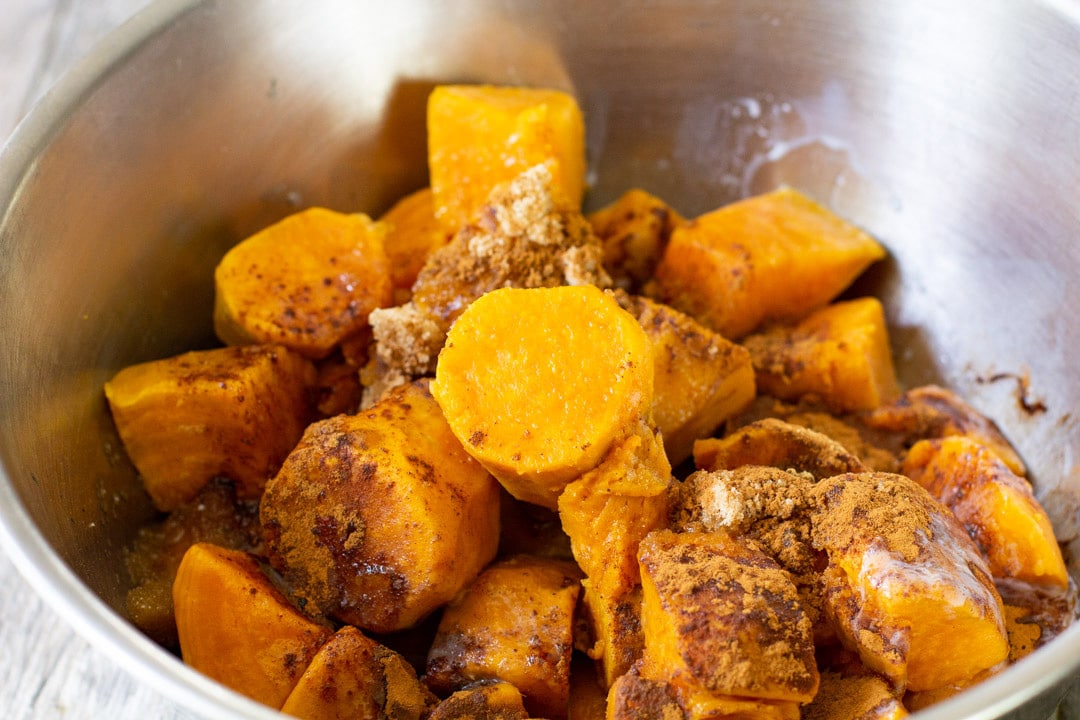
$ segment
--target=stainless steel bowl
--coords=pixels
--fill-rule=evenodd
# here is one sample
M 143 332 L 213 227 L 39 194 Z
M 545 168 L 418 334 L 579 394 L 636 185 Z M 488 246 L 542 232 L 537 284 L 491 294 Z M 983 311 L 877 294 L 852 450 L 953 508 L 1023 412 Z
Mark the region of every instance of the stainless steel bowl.
M 210 342 L 211 270 L 222 252 L 246 233 L 311 203 L 378 214 L 398 195 L 425 183 L 423 109 L 427 90 L 441 80 L 553 85 L 575 91 L 586 112 L 594 207 L 634 184 L 652 190 L 690 216 L 782 182 L 796 185 L 871 231 L 889 247 L 892 259 L 863 283 L 886 300 L 904 380 L 946 382 L 997 419 L 1025 456 L 1060 536 L 1075 550 L 1080 527 L 1080 387 L 1071 367 L 1080 346 L 1080 40 L 1080 4 L 1072 0 L 970 0 L 860 3 L 715 0 L 634 3 L 537 0 L 259 2 L 162 0 L 114 35 L 35 109 L 0 158 L 0 303 L 4 341 L 0 346 L 0 533 L 16 562 L 49 601 L 135 675 L 206 716 L 258 717 L 272 714 L 199 676 L 134 631 L 120 616 L 126 584 L 121 550 L 151 509 L 119 447 L 102 399 L 101 384 L 121 366 Z M 1080 668 L 1079 625 L 1002 674 L 920 715 L 926 719 L 1047 718 Z

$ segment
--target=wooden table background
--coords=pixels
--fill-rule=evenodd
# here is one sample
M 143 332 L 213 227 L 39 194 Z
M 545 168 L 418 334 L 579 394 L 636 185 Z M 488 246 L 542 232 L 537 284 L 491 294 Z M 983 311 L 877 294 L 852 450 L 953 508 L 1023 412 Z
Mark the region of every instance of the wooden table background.
M 107 718 L 117 720 L 132 718 L 192 720 L 195 716 L 138 682 L 72 631 L 66 621 L 45 604 L 21 576 L 6 555 L 0 552 L 0 665 L 0 717 L 9 720 L 49 718 Z M 149 4 L 150 0 L 0 0 L 0 142 L 6 141 L 22 117 L 63 72 L 91 50 L 103 36 Z
M 0 552 L 0 673 L 0 716 L 7 720 L 50 718 L 107 718 L 115 720 L 134 718 L 193 720 L 195 716 L 136 681 L 70 629 L 69 625 L 41 600 L 14 567 L 6 555 Z M 99 40 L 152 1 L 148 0 L 0 0 L 0 141 L 7 139 L 23 116 L 62 73 L 92 49 Z M 1070 696 L 1059 713 L 1060 720 L 1080 720 L 1080 701 Z

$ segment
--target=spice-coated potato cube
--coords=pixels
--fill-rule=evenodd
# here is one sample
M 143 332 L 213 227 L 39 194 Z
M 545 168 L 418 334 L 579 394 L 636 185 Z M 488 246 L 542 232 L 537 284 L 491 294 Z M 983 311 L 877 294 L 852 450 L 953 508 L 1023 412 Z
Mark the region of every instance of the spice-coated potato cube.
M 258 499 L 267 481 L 275 474 L 304 429 L 312 413 L 310 393 L 316 382 L 316 371 L 310 361 L 280 346 L 250 346 L 190 352 L 174 357 L 130 366 L 117 373 L 105 386 L 105 394 L 125 450 L 141 476 L 146 489 L 157 508 L 168 512 L 194 497 L 215 475 L 234 480 L 240 499 Z

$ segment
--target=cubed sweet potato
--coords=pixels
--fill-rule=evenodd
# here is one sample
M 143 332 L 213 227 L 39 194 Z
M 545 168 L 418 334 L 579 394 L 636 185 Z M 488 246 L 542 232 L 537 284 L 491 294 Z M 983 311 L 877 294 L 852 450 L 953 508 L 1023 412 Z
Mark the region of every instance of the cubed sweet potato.
M 875 297 L 866 297 L 848 301 L 838 302 L 816 310 L 799 322 L 791 325 L 779 325 L 745 339 L 744 344 L 751 354 L 759 391 L 786 400 L 796 400 L 807 395 L 819 397 L 835 413 L 870 410 L 895 399 L 899 390 L 892 359 L 892 351 L 882 305 Z
M 986 558 L 991 574 L 996 578 L 1013 578 L 1037 584 L 1049 584 L 1064 588 L 1069 582 L 1067 570 L 1050 521 L 1043 507 L 1035 497 L 1027 480 L 1016 475 L 988 448 L 972 439 L 960 435 L 941 439 L 920 441 L 911 448 L 903 465 L 903 472 L 924 487 L 955 514 Z
M 524 706 L 522 696 L 519 690 L 508 682 L 496 681 L 473 685 L 466 689 L 455 692 L 438 704 L 426 720 L 526 720 L 529 716 Z
M 908 717 L 908 712 L 889 686 L 882 678 L 872 674 L 858 675 L 847 675 L 832 671 L 826 671 L 821 674 L 820 690 L 814 700 L 803 708 L 802 720 L 901 720 Z
M 574 615 L 580 590 L 580 571 L 573 563 L 529 556 L 517 556 L 494 564 L 481 573 L 471 585 L 444 610 L 435 639 L 428 655 L 426 681 L 435 691 L 444 693 L 462 689 L 478 680 L 501 680 L 510 683 L 520 690 L 526 707 L 534 717 L 566 718 L 568 704 Z
M 639 553 L 643 591 L 643 626 L 645 649 L 642 676 L 667 681 L 701 696 L 696 702 L 735 696 L 746 699 L 799 703 L 811 701 L 817 691 L 819 678 L 815 659 L 811 623 L 801 608 L 796 587 L 788 575 L 752 541 L 722 532 L 675 533 L 664 529 L 650 534 L 641 544 Z
M 178 567 L 188 548 L 198 542 L 206 542 L 228 549 L 259 553 L 262 549 L 262 535 L 258 520 L 258 502 L 253 500 L 237 501 L 234 483 L 223 478 L 216 478 L 199 491 L 193 499 L 180 505 L 163 520 L 140 528 L 134 543 L 124 557 L 133 585 L 126 598 L 126 607 L 129 619 L 152 639 L 170 649 L 179 648 L 172 597 L 172 589 Z
M 884 257 L 886 251 L 870 236 L 793 189 L 785 188 L 728 205 L 676 227 L 656 272 L 659 298 L 733 341 L 739 339 L 766 321 L 794 322 L 837 297 L 869 264 Z
M 462 449 L 427 388 L 426 380 L 398 387 L 370 409 L 354 416 L 344 415 L 312 424 L 266 489 L 260 511 L 270 559 L 291 583 L 296 594 L 336 619 L 376 633 L 407 628 L 458 594 L 495 555 L 499 533 L 499 487 L 486 471 Z
M 409 299 L 412 286 L 430 253 L 446 244 L 450 238 L 435 217 L 433 193 L 430 187 L 425 187 L 398 200 L 378 221 L 387 227 L 383 245 L 388 260 L 391 282 L 394 292 L 394 305 L 401 304 Z
M 641 189 L 634 188 L 627 191 L 611 204 L 588 215 L 587 219 L 602 242 L 604 267 L 611 276 L 615 287 L 638 294 L 652 278 L 673 230 L 683 220 L 675 210 L 662 200 Z
M 809 472 L 819 479 L 850 472 L 860 472 L 866 469 L 858 458 L 839 443 L 818 432 L 777 419 L 767 418 L 741 427 L 722 438 L 699 439 L 694 445 L 694 457 L 697 468 L 711 471 L 736 468 L 746 465 L 755 465 Z
M 638 323 L 610 297 L 592 285 L 549 288 L 495 290 L 476 300 L 455 322 L 440 355 L 432 390 L 460 443 L 517 498 L 553 508 L 565 485 L 599 464 L 609 448 L 635 431 L 652 410 L 653 368 L 650 342 Z
M 429 97 L 427 112 L 428 161 L 436 216 L 447 232 L 454 233 L 471 221 L 493 188 L 536 164 L 547 164 L 554 181 L 553 188 L 560 206 L 579 208 L 584 190 L 585 161 L 583 117 L 572 95 L 557 90 L 484 85 L 449 85 L 436 87 Z
M 343 626 L 318 651 L 281 708 L 282 713 L 306 720 L 379 720 L 390 716 L 402 720 L 425 720 L 438 700 L 418 679 L 414 670 L 401 656 L 369 638 L 353 626 Z
M 1026 468 L 1019 455 L 994 422 L 951 391 L 935 385 L 927 385 L 906 391 L 894 401 L 862 415 L 860 419 L 868 427 L 879 432 L 896 434 L 904 447 L 909 447 L 919 440 L 961 435 L 973 438 L 990 449 L 1017 475 L 1026 476 Z
M 240 499 L 257 499 L 303 431 L 312 413 L 310 392 L 316 381 L 316 370 L 308 360 L 280 346 L 251 346 L 190 352 L 170 358 L 130 366 L 117 373 L 104 388 L 118 433 L 155 506 L 169 512 L 191 498 L 214 476 L 224 476 L 234 481 Z
M 742 346 L 732 343 L 680 312 L 644 297 L 617 292 L 615 296 L 622 307 L 636 317 L 651 341 L 654 367 L 654 385 L 653 418 L 662 435 L 666 452 L 672 465 L 677 465 L 690 456 L 695 439 L 709 436 L 721 423 L 742 411 L 751 403 L 755 394 L 754 373 L 749 352 Z
M 1006 659 L 1009 651 L 1002 603 L 982 556 L 955 517 L 923 488 L 905 476 L 883 473 L 843 474 L 812 485 L 811 521 L 814 545 L 828 554 L 828 564 L 823 577 L 826 609 L 843 643 L 857 653 L 865 665 L 888 678 L 894 686 L 919 692 L 965 682 Z
M 639 433 L 616 445 L 596 468 L 567 485 L 558 502 L 563 529 L 569 536 L 574 556 L 585 575 L 584 614 L 593 644 L 587 653 L 600 664 L 601 680 L 606 688 L 641 656 L 643 641 L 640 630 L 640 573 L 637 561 L 638 546 L 647 533 L 666 524 L 671 473 L 660 439 L 647 428 L 642 428 Z
M 222 258 L 215 271 L 214 327 L 219 338 L 227 344 L 272 343 L 283 345 L 314 359 L 327 356 L 339 343 L 367 327 L 370 311 L 389 304 L 392 297 L 390 270 L 383 244 L 386 227 L 361 214 L 344 214 L 321 208 L 311 208 L 289 216 L 238 243 Z
M 264 575 L 255 556 L 241 551 L 228 550 L 206 543 L 195 543 L 184 555 L 173 586 L 175 613 L 181 651 L 184 662 L 200 672 L 236 691 L 275 709 L 281 707 L 320 648 L 333 634 L 331 629 L 308 618 Z

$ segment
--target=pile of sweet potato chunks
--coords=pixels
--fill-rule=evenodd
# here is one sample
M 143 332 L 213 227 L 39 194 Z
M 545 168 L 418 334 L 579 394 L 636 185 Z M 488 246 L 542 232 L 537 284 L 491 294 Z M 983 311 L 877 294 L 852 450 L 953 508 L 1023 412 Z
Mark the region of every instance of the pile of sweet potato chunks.
M 301 718 L 845 718 L 900 718 L 990 676 L 1060 631 L 1073 618 L 1073 588 L 1047 516 L 1033 494 L 1020 458 L 992 422 L 944 388 L 899 388 L 883 308 L 876 298 L 840 296 L 885 251 L 873 238 L 793 189 L 783 188 L 686 220 L 663 201 L 637 188 L 587 217 L 581 211 L 585 182 L 584 120 L 573 98 L 557 90 L 441 85 L 428 102 L 430 186 L 407 196 L 379 219 L 312 207 L 239 242 L 217 266 L 214 327 L 225 346 L 128 367 L 107 383 L 106 394 L 120 437 L 164 521 L 143 530 L 130 556 L 132 619 L 195 669 L 260 702 Z

